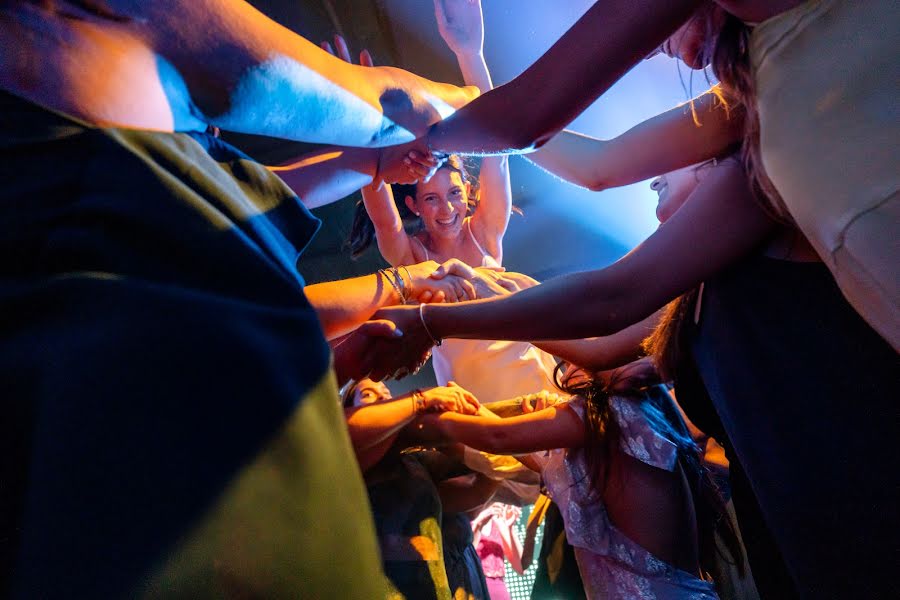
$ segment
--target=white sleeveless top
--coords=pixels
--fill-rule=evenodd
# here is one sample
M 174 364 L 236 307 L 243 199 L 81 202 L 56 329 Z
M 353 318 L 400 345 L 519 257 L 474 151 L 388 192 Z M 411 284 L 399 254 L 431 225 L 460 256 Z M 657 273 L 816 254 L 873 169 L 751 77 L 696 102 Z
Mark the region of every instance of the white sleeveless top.
M 551 392 L 558 391 L 552 380 L 556 362 L 552 356 L 526 342 L 494 341 L 459 339 L 445 339 L 441 345 L 433 349 L 433 366 L 438 384 L 444 386 L 451 380 L 473 393 L 480 402 L 485 403 L 508 399 L 545 390 Z M 465 225 L 472 241 L 483 257 L 480 266 L 498 268 L 501 264 L 484 250 L 475 237 L 471 229 L 471 220 L 467 218 Z M 423 243 L 414 237 L 420 245 L 428 261 L 429 254 Z
M 440 346 L 433 348 L 432 363 L 438 384 L 444 386 L 451 380 L 473 393 L 479 402 L 486 403 L 505 400 L 542 391 L 559 392 L 552 380 L 556 362 L 553 356 L 525 342 L 473 340 L 469 339 L 445 339 Z M 539 478 L 512 457 L 494 455 L 477 451 L 467 447 L 464 452 L 463 462 L 471 469 L 496 480 L 502 480 L 506 489 L 527 503 L 536 501 L 539 490 Z M 466 227 L 473 242 L 482 255 L 481 267 L 500 267 L 498 261 L 488 254 L 476 239 L 467 220 Z M 418 239 L 414 238 L 421 244 L 427 261 L 429 252 Z

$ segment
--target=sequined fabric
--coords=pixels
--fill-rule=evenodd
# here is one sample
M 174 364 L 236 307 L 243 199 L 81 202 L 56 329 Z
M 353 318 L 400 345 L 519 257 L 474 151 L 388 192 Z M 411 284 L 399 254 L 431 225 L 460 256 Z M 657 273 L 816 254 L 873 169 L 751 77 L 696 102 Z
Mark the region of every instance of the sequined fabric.
M 573 545 L 588 599 L 710 600 L 717 598 L 713 585 L 660 560 L 626 536 L 611 523 L 601 498 L 591 496 L 591 486 L 583 451 L 551 450 L 543 471 L 545 483 L 553 499 L 561 510 L 569 543 Z M 637 405 L 625 398 L 611 398 L 611 406 L 621 430 L 620 446 L 623 452 L 647 464 L 670 471 L 674 469 L 677 456 L 675 445 L 652 430 Z M 577 399 L 569 403 L 583 419 L 584 415 L 583 400 Z

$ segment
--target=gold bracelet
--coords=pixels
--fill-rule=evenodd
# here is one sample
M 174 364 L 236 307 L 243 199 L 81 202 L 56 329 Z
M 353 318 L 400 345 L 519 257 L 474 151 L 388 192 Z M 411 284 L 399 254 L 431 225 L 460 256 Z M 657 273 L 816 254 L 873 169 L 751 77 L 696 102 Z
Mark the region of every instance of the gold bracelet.
M 425 331 L 431 340 L 434 346 L 441 346 L 443 340 L 434 338 L 425 321 L 424 314 L 424 303 L 419 303 L 419 312 L 420 320 Z

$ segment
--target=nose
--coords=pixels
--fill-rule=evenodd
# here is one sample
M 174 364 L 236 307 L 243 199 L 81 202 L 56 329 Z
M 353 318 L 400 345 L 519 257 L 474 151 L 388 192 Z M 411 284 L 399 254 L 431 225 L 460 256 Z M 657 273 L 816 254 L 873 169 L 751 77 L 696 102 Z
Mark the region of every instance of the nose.
M 658 192 L 660 191 L 664 184 L 664 178 L 661 176 L 656 178 L 651 182 L 650 187 L 651 190 Z

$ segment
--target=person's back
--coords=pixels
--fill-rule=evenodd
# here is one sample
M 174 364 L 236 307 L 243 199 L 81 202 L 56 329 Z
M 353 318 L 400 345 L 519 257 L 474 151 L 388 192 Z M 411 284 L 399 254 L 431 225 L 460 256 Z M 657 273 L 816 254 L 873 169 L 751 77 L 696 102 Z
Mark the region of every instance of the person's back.
M 618 444 L 604 443 L 602 473 L 592 472 L 585 449 L 553 450 L 544 468 L 544 479 L 553 499 L 562 513 L 569 543 L 574 547 L 588 598 L 634 598 L 651 591 L 659 598 L 716 598 L 713 585 L 699 578 L 699 557 L 696 522 L 692 493 L 675 444 L 657 432 L 644 414 L 640 400 L 614 396 L 610 401 L 611 412 L 620 430 Z M 584 401 L 578 397 L 569 404 L 585 419 Z M 598 477 L 603 480 L 598 490 Z

